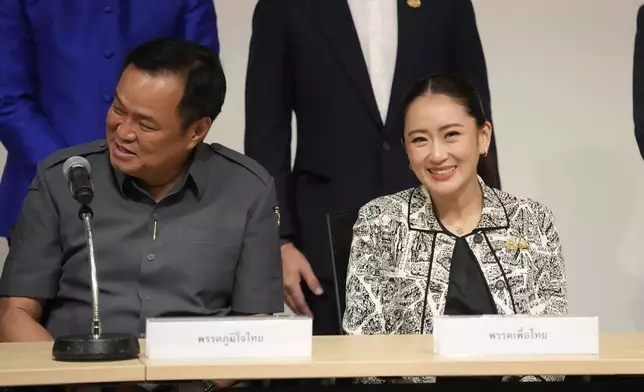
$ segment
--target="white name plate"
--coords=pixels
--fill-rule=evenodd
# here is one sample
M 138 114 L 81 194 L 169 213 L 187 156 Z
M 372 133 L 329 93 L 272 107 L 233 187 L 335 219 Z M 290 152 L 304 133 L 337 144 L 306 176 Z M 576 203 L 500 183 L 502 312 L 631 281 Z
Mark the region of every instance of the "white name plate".
M 148 358 L 154 360 L 213 360 L 247 358 L 297 358 L 312 357 L 312 319 L 304 316 L 255 316 L 241 316 L 198 318 L 151 318 L 146 321 L 146 353 Z
M 434 353 L 446 356 L 520 356 L 543 355 L 599 355 L 599 321 L 597 317 L 534 316 L 524 315 L 502 316 L 491 315 L 489 316 L 441 316 L 435 318 L 433 331 Z

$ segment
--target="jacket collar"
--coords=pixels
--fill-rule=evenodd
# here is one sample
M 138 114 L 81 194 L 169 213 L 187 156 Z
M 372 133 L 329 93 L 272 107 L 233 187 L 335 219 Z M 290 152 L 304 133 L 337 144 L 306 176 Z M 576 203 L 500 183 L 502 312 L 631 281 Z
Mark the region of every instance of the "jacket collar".
M 429 193 L 423 185 L 413 189 L 410 195 L 408 214 L 408 224 L 410 229 L 414 230 L 436 232 L 444 232 L 434 212 L 433 205 Z M 480 177 L 478 179 L 483 191 L 483 211 L 479 222 L 474 231 L 502 229 L 507 229 L 509 226 L 509 219 L 505 207 L 502 202 L 497 191 L 485 184 Z

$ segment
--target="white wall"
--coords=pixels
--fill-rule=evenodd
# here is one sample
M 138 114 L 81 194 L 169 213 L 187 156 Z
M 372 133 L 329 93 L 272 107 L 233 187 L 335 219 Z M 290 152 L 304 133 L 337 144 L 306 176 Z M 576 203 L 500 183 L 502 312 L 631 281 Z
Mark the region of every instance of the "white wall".
M 557 217 L 562 237 L 567 267 L 571 313 L 578 315 L 599 315 L 603 330 L 644 330 L 644 256 L 639 245 L 644 237 L 644 164 L 639 155 L 633 135 L 631 89 L 632 55 L 636 13 L 641 1 L 631 0 L 592 1 L 582 0 L 551 0 L 529 1 L 503 0 L 474 0 L 480 30 L 488 63 L 502 179 L 505 190 L 539 200 L 551 207 Z M 209 138 L 239 150 L 243 150 L 244 108 L 243 101 L 245 70 L 254 0 L 215 0 L 219 16 L 222 58 L 229 84 L 227 100 L 222 115 L 214 125 Z
M 569 287 L 570 309 L 576 315 L 600 315 L 602 329 L 621 330 L 644 329 L 644 255 L 640 249 L 644 235 L 644 167 L 633 135 L 631 89 L 633 44 L 636 14 L 640 1 L 630 0 L 595 1 L 575 0 L 557 1 L 475 0 L 479 24 L 489 64 L 495 125 L 497 129 L 502 180 L 506 190 L 535 198 L 549 205 L 557 216 L 564 246 Z

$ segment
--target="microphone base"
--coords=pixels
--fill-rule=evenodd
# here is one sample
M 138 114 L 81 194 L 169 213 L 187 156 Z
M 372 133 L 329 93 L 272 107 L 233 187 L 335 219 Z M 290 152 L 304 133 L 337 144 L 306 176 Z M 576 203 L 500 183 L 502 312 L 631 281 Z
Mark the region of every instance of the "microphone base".
M 73 335 L 63 336 L 55 339 L 52 352 L 54 360 L 74 362 L 83 361 L 110 361 L 134 359 L 138 358 L 140 351 L 138 339 L 135 335 L 129 334 L 102 334 L 95 338 L 92 334 L 82 335 Z

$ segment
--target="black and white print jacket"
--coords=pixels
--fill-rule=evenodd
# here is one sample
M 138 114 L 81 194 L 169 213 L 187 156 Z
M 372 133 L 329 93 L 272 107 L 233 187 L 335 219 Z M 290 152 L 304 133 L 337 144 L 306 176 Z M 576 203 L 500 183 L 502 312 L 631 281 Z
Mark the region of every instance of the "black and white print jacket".
M 346 282 L 346 309 L 343 319 L 343 328 L 347 334 L 363 335 L 384 334 L 431 334 L 433 329 L 433 316 L 443 314 L 448 289 L 450 265 L 456 238 L 443 230 L 436 217 L 426 188 L 422 186 L 372 200 L 362 207 L 355 225 Z M 553 215 L 547 207 L 533 200 L 522 198 L 488 187 L 479 178 L 484 198 L 482 215 L 478 225 L 466 239 L 480 266 L 500 315 L 524 314 L 537 315 L 567 315 L 567 292 L 563 258 L 559 235 Z M 414 377 L 403 380 L 407 382 L 432 382 L 434 377 Z M 557 380 L 563 377 L 551 376 L 537 379 Z M 365 379 L 361 382 L 385 382 L 379 379 Z

